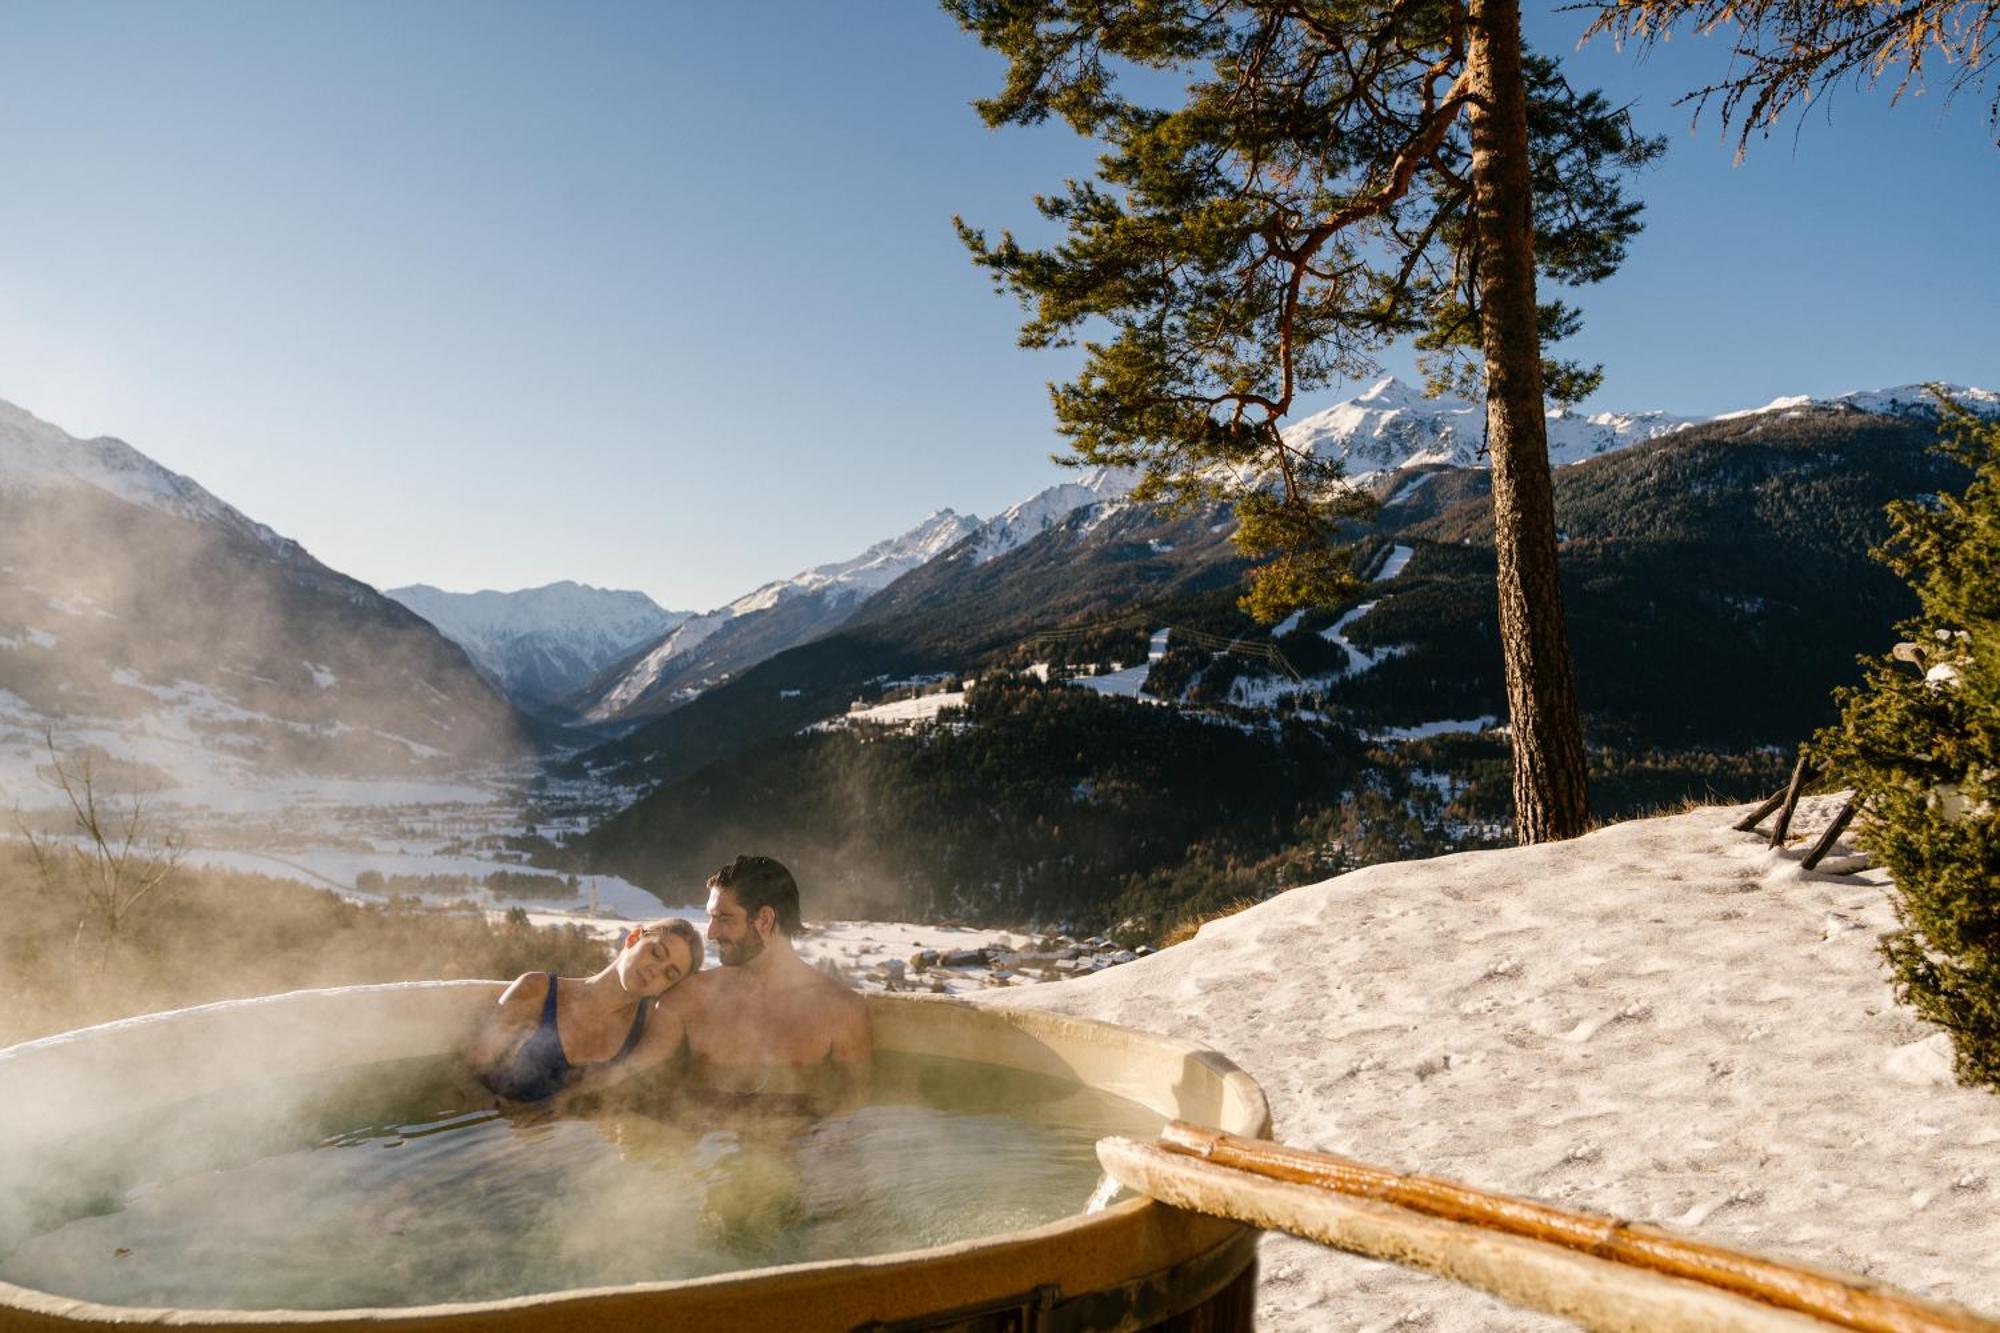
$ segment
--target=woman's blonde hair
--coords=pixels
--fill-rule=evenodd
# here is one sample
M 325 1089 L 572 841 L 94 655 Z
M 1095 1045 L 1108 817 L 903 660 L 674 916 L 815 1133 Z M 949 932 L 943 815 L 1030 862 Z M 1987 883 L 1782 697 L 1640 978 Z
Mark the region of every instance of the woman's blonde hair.
M 638 928 L 639 936 L 663 940 L 668 935 L 678 936 L 686 943 L 689 955 L 689 965 L 685 975 L 690 976 L 702 968 L 705 955 L 705 943 L 699 931 L 685 918 L 665 918 L 648 922 Z

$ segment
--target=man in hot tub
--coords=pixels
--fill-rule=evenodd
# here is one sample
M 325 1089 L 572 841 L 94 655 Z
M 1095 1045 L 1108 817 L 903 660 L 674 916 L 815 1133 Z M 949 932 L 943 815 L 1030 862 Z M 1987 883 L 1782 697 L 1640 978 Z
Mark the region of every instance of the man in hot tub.
M 791 941 L 801 928 L 798 887 L 788 869 L 768 856 L 740 856 L 708 878 L 708 936 L 723 966 L 697 973 L 663 995 L 621 1074 L 668 1060 L 686 1059 L 687 1070 L 677 1087 L 697 1094 L 752 1103 L 801 1097 L 848 1102 L 865 1090 L 873 1054 L 867 1009 L 860 996 L 799 958 Z

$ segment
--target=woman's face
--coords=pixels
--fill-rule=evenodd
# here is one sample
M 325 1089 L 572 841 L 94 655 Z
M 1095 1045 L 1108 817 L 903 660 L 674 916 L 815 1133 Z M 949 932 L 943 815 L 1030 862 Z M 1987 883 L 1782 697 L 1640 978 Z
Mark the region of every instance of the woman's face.
M 627 992 L 647 996 L 656 996 L 663 993 L 688 974 L 692 961 L 687 941 L 675 934 L 646 935 L 633 932 L 617 960 L 620 983 Z

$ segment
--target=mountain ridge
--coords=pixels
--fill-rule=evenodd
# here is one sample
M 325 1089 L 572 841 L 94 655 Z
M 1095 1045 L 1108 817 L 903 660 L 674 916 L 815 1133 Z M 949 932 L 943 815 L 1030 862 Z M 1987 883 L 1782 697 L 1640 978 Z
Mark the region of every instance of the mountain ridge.
M 412 611 L 315 559 L 299 546 L 120 440 L 81 440 L 11 404 L 0 405 L 0 784 L 18 799 L 38 797 L 44 732 L 61 744 L 89 744 L 150 790 L 218 792 L 256 787 L 276 772 L 401 777 L 515 759 L 531 752 L 533 728 L 481 677 L 465 653 Z
M 757 589 L 707 617 L 697 617 L 599 679 L 566 706 L 587 722 L 629 727 L 670 711 L 770 655 L 840 627 L 895 583 L 894 579 L 869 587 L 843 608 L 824 608 L 810 617 L 795 611 L 789 628 L 767 625 L 752 634 L 734 626 L 731 636 L 699 652 L 702 643 L 746 609 L 768 610 L 792 592 L 802 575 Z M 1339 461 L 1357 485 L 1415 468 L 1484 468 L 1484 406 L 1449 397 L 1430 399 L 1392 375 L 1375 381 L 1363 393 L 1295 422 L 1284 434 L 1296 448 Z M 1675 415 L 1664 411 L 1599 412 L 1584 416 L 1558 408 L 1548 413 L 1551 465 L 1560 468 L 1603 456 L 1695 427 L 1767 413 L 1778 415 L 1810 409 L 1924 417 L 1936 412 L 1923 385 L 1905 385 L 1826 398 L 1781 397 L 1762 407 L 1704 417 Z M 969 542 L 932 553 L 932 560 L 992 561 L 1062 525 L 1080 510 L 1111 511 L 1124 504 L 1139 477 L 1130 469 L 1097 467 L 1081 470 L 1080 480 L 1059 482 L 982 522 L 974 520 Z M 1948 384 L 1944 388 L 1978 412 L 2000 415 L 2000 392 Z M 925 566 L 921 563 L 898 571 L 898 578 Z
M 581 688 L 608 666 L 691 618 L 691 613 L 667 611 L 642 592 L 596 588 L 565 579 L 528 590 L 452 593 L 423 584 L 387 589 L 384 595 L 412 609 L 459 646 L 519 705 L 543 710 Z
M 108 436 L 80 439 L 12 403 L 0 399 L 0 492 L 30 493 L 60 485 L 91 487 L 122 501 L 182 517 L 207 521 L 253 538 L 286 556 L 304 556 L 304 547 L 242 513 L 187 476 L 165 468 L 123 440 Z
M 1302 451 L 1339 460 L 1356 476 L 1443 464 L 1467 467 L 1484 467 L 1485 405 L 1447 395 L 1430 398 L 1392 375 L 1376 381 L 1364 393 L 1303 418 L 1283 430 L 1288 443 Z M 1812 410 L 1854 411 L 1881 415 L 1935 417 L 1937 409 L 1926 385 L 1910 384 L 1875 390 L 1852 391 L 1829 398 L 1782 396 L 1763 406 L 1707 416 L 1681 416 L 1658 410 L 1631 412 L 1600 411 L 1583 417 L 1561 406 L 1547 411 L 1551 466 L 1570 465 L 1696 426 L 1765 414 Z M 1982 415 L 2000 415 L 2000 393 L 1971 386 L 1950 384 L 1939 386 L 1963 405 Z

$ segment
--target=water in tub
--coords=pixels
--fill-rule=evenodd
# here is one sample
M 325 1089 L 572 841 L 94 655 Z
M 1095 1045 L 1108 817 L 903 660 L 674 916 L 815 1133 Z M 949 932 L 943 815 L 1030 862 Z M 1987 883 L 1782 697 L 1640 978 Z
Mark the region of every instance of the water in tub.
M 1151 1136 L 1161 1119 L 1139 1106 L 1068 1081 L 966 1062 L 883 1054 L 869 1103 L 831 1116 L 801 1115 L 796 1103 L 639 1097 L 589 1115 L 502 1112 L 444 1062 L 408 1062 L 192 1102 L 0 1169 L 0 1280 L 111 1305 L 249 1309 L 402 1306 L 701 1276 L 730 1270 L 917 1248 L 1043 1224 L 1084 1210 L 1099 1179 L 1093 1143 L 1104 1134 Z

